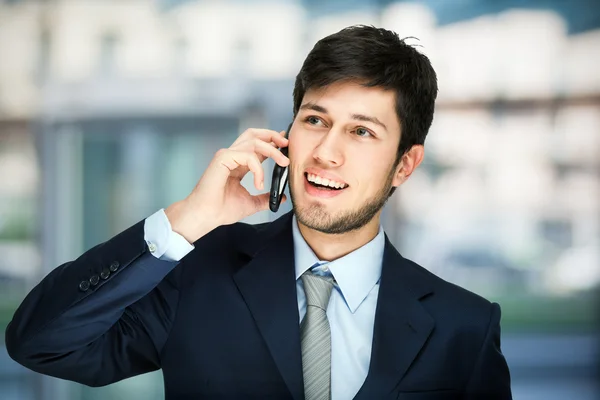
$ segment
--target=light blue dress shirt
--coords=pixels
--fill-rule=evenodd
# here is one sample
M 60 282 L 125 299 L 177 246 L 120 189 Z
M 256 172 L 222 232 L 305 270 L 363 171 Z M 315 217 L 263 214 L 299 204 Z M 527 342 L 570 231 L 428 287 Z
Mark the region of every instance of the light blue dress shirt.
M 194 246 L 187 241 L 183 236 L 173 231 L 170 223 L 163 209 L 161 209 L 145 220 L 144 231 L 144 238 L 148 246 L 149 251 L 156 257 L 165 261 L 180 261 L 186 255 L 194 249 Z
M 331 274 L 335 281 L 327 312 L 331 333 L 331 384 L 332 400 L 351 400 L 357 393 L 367 377 L 370 362 L 376 305 L 378 296 L 385 240 L 383 230 L 380 226 L 377 236 L 368 243 L 343 257 L 330 262 L 324 262 L 319 260 L 302 236 L 298 228 L 295 216 L 293 222 L 293 231 L 298 307 L 301 322 L 306 312 L 306 300 L 301 275 L 316 264 L 312 271 L 318 274 Z
M 331 370 L 332 400 L 343 400 L 352 399 L 358 392 L 366 379 L 370 363 L 375 315 L 385 242 L 383 230 L 380 226 L 377 236 L 366 244 L 343 257 L 330 262 L 320 261 L 301 235 L 294 215 L 292 226 L 295 257 L 295 270 L 299 316 L 301 322 L 306 312 L 306 300 L 302 282 L 300 276 L 309 269 L 318 274 L 332 274 L 335 283 L 327 310 L 331 333 Z M 145 239 L 152 254 L 158 258 L 170 261 L 178 261 L 195 248 L 181 236 L 173 231 L 163 209 L 162 209 L 145 220 Z

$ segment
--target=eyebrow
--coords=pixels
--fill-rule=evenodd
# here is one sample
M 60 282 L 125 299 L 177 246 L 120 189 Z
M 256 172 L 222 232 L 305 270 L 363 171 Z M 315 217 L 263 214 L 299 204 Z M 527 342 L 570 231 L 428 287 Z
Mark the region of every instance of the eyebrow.
M 351 118 L 358 121 L 369 122 L 373 123 L 382 127 L 387 131 L 387 128 L 385 124 L 375 117 L 365 115 L 361 114 L 351 114 Z M 322 113 L 328 114 L 327 109 L 317 104 L 310 102 L 303 104 L 300 108 L 300 110 L 311 110 Z
M 312 110 L 326 114 L 329 112 L 323 107 L 311 102 L 310 102 L 303 104 L 300 108 L 300 110 L 304 110 L 307 109 Z
M 352 114 L 351 117 L 352 119 L 360 121 L 369 122 L 373 123 L 382 127 L 387 131 L 387 129 L 386 125 L 375 117 L 368 116 L 360 114 Z

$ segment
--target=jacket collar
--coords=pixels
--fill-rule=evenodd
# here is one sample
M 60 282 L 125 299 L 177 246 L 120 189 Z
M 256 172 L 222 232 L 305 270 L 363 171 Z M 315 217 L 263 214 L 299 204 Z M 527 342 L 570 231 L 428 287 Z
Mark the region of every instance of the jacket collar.
M 234 275 L 234 280 L 244 299 L 263 337 L 280 372 L 294 399 L 304 399 L 301 356 L 298 307 L 297 303 L 292 230 L 292 211 L 270 223 L 248 228 L 253 231 L 238 230 L 239 237 L 231 237 L 239 250 L 249 258 L 249 262 Z M 370 399 L 389 394 L 398 384 L 428 339 L 436 323 L 419 301 L 433 292 L 426 272 L 402 257 L 390 242 L 386 235 L 380 287 L 376 310 L 372 351 L 368 376 L 355 399 Z

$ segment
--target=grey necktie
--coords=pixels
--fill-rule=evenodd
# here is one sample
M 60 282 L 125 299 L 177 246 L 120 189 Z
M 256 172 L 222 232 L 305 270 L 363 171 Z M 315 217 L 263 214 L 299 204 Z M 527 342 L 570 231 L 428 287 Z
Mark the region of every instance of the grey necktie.
M 307 303 L 306 313 L 300 327 L 305 400 L 329 400 L 331 396 L 331 338 L 329 322 L 327 318 L 326 312 L 333 285 L 332 278 L 315 275 L 308 271 L 301 276 Z

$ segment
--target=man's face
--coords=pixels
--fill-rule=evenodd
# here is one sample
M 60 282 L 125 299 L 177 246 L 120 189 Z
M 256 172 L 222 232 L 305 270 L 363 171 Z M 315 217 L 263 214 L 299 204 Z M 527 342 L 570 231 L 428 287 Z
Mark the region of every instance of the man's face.
M 394 164 L 400 139 L 400 126 L 395 109 L 395 94 L 382 88 L 364 87 L 356 83 L 340 82 L 324 88 L 307 91 L 289 134 L 290 190 L 295 214 L 300 223 L 312 229 L 326 233 L 342 233 L 361 228 L 371 221 L 380 211 L 388 197 L 391 187 L 402 183 Z

